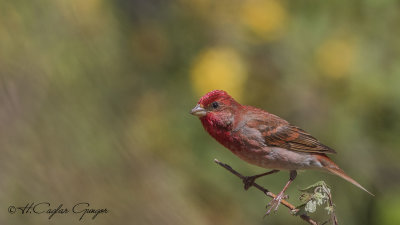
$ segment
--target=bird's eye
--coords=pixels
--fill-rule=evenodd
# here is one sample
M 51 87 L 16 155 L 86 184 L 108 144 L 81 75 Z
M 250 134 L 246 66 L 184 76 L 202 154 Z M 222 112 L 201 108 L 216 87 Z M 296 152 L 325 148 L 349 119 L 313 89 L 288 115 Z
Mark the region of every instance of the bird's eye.
M 215 109 L 219 107 L 219 103 L 217 102 L 213 102 L 211 105 L 213 109 Z

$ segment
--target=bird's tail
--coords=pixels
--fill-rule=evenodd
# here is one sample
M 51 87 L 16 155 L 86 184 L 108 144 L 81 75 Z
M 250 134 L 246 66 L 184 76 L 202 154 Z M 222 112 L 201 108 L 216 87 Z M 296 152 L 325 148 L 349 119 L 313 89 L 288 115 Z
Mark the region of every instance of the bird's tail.
M 342 170 L 339 168 L 332 168 L 326 167 L 327 170 L 336 175 L 344 179 L 358 187 L 373 196 L 375 195 L 373 194 L 366 189 L 353 179 L 349 176 Z
M 344 179 L 361 189 L 373 196 L 375 196 L 374 195 L 349 176 L 341 169 L 331 160 L 326 156 L 325 155 L 323 162 L 322 160 L 322 164 L 323 164 L 325 169 L 334 174 Z

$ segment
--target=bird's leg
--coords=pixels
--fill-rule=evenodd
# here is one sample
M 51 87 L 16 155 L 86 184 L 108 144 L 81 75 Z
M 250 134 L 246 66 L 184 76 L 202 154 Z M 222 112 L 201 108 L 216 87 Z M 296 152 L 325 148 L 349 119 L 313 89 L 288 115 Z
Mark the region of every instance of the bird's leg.
M 269 215 L 271 212 L 273 208 L 275 212 L 277 210 L 283 198 L 284 199 L 289 197 L 286 195 L 284 195 L 284 193 L 293 180 L 296 178 L 297 174 L 296 170 L 291 170 L 290 172 L 290 176 L 289 180 L 280 193 L 272 200 L 267 204 L 267 208 L 270 207 L 266 214 L 267 215 Z
M 271 170 L 273 171 L 268 171 L 268 172 L 252 176 L 247 176 L 243 178 L 244 188 L 246 190 L 248 190 L 254 183 L 256 179 L 264 176 L 269 175 L 280 171 L 278 170 Z

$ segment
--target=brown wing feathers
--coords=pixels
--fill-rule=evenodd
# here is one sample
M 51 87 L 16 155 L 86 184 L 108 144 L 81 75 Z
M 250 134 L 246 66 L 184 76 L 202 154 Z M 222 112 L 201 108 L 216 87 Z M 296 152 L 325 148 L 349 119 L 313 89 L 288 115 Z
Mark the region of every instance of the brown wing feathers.
M 307 151 L 313 151 L 323 153 L 335 153 L 337 152 L 333 149 L 321 143 L 315 138 L 303 130 L 297 127 L 291 126 L 290 125 L 290 129 L 291 129 L 293 133 L 295 133 L 299 134 L 298 137 L 293 140 L 291 140 L 291 147 L 300 151 L 304 150 Z M 303 148 L 306 147 L 305 149 Z
M 289 150 L 305 152 L 326 153 L 336 153 L 334 150 L 320 143 L 317 139 L 313 137 L 303 130 L 297 127 L 287 124 L 280 125 L 273 127 L 269 127 L 268 131 L 264 135 L 267 145 L 281 147 L 285 148 Z
M 255 128 L 259 130 L 264 138 L 266 145 L 271 146 L 281 147 L 290 150 L 304 152 L 327 153 L 336 153 L 336 151 L 329 147 L 324 145 L 305 131 L 300 128 L 291 125 L 286 121 L 272 114 L 269 114 L 269 120 L 265 121 L 261 121 L 257 119 L 252 119 L 248 120 L 246 124 L 247 126 Z
M 271 114 L 259 109 L 253 108 L 253 114 L 247 114 L 246 117 L 248 118 L 245 124 L 247 127 L 258 129 L 263 137 L 266 145 L 279 147 L 295 151 L 314 153 L 337 153 L 334 149 L 324 145 L 315 138 L 300 128 L 289 124 L 287 121 L 273 114 Z

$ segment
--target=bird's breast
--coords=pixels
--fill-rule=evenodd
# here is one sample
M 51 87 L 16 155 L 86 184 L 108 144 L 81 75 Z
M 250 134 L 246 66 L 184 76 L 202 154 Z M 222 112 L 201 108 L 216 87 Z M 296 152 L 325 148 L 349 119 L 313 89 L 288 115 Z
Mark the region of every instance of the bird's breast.
M 211 136 L 237 156 L 243 160 L 251 164 L 270 169 L 289 170 L 293 170 L 315 168 L 320 168 L 321 165 L 317 159 L 311 154 L 288 150 L 288 149 L 271 146 L 267 146 L 263 137 L 259 130 L 247 126 L 243 126 L 238 129 L 221 129 L 221 127 L 211 126 L 204 126 L 207 131 Z
M 322 166 L 319 161 L 314 155 L 301 152 L 292 151 L 284 148 L 269 146 L 266 145 L 263 140 L 259 140 L 257 134 L 250 131 L 247 133 L 240 132 L 240 133 L 231 132 L 226 133 L 226 138 L 220 142 L 233 153 L 243 160 L 251 164 L 261 167 L 270 169 L 289 170 L 316 169 L 321 168 Z M 243 137 L 244 133 L 247 137 Z

